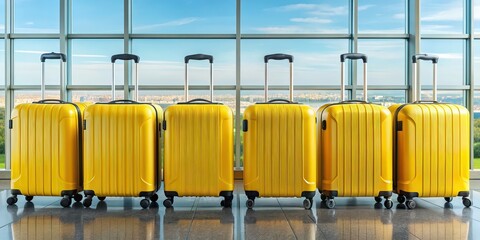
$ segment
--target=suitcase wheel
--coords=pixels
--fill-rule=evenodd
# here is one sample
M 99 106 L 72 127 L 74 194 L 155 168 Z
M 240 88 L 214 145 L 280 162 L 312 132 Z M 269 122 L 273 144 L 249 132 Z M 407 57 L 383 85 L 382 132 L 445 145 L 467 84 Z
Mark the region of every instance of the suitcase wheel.
M 31 202 L 33 200 L 33 196 L 25 196 L 25 200 L 28 202 Z
M 67 195 L 65 195 L 60 202 L 60 205 L 65 208 L 70 206 L 72 201 L 71 202 L 71 197 Z
M 84 197 L 80 194 L 76 193 L 73 198 L 75 198 L 73 199 L 77 202 L 81 202 L 83 198 Z
M 303 203 L 303 207 L 307 210 L 310 210 L 312 207 L 313 203 L 313 199 L 304 199 Z
M 416 202 L 413 200 L 407 200 L 405 203 L 408 209 L 414 209 L 416 206 Z
M 142 199 L 140 202 L 140 206 L 144 209 L 148 208 L 149 207 L 151 202 L 150 201 L 149 199 Z
M 321 194 L 320 197 L 322 201 L 325 201 L 327 198 L 327 196 L 323 194 Z
M 401 195 L 398 195 L 397 200 L 400 204 L 401 204 L 405 203 L 406 199 L 405 196 Z
M 445 201 L 449 203 L 450 202 L 453 200 L 453 197 L 444 197 Z
M 325 204 L 328 209 L 331 209 L 335 208 L 335 200 L 333 199 L 329 199 L 325 201 Z
M 97 198 L 100 200 L 98 201 L 103 201 L 107 198 L 105 197 L 101 197 L 97 196 Z
M 84 207 L 88 208 L 89 207 L 92 205 L 92 200 L 93 196 L 91 195 L 87 195 L 83 202 Z
M 154 193 L 156 194 L 153 194 L 150 198 L 151 201 L 153 202 L 157 202 L 157 201 L 159 198 L 158 194 Z
M 168 198 L 164 200 L 163 203 L 164 207 L 169 208 L 171 208 L 173 204 L 173 199 Z
M 393 206 L 393 201 L 389 199 L 386 199 L 384 203 L 385 208 L 387 209 L 391 209 Z
M 380 197 L 375 197 L 375 201 L 378 203 L 382 202 L 382 198 Z
M 472 203 L 470 199 L 465 197 L 462 199 L 462 201 L 464 206 L 468 208 L 469 207 L 473 204 Z
M 246 205 L 248 209 L 252 209 L 254 206 L 254 200 L 250 199 L 249 198 L 246 202 Z
M 12 197 L 7 198 L 7 204 L 10 205 L 14 205 L 18 200 L 19 199 L 15 196 L 10 196 Z

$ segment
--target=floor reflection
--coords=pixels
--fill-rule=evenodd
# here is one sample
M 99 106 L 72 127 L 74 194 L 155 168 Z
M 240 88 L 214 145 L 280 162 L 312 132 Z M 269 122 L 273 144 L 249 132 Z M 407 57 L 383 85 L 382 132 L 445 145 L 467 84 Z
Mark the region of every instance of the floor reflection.
M 225 208 L 221 209 L 217 208 L 207 209 L 196 209 L 196 211 L 190 210 L 177 210 L 173 207 L 165 210 L 163 225 L 163 238 L 168 239 L 233 239 L 234 235 L 234 224 L 235 220 L 231 208 Z

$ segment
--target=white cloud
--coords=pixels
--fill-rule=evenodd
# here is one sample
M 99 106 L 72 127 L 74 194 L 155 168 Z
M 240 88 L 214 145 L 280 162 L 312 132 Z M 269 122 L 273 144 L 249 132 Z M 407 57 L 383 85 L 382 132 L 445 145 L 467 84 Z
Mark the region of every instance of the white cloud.
M 102 58 L 107 57 L 106 55 L 102 55 L 86 54 L 75 54 L 71 55 L 74 57 L 87 58 Z
M 396 13 L 398 14 L 394 14 L 393 17 L 395 19 L 405 19 L 405 13 Z
M 358 7 L 358 11 L 363 11 L 375 6 L 377 5 L 367 4 L 369 5 L 363 5 Z
M 463 59 L 463 55 L 458 53 L 430 53 L 430 55 L 435 55 L 439 57 L 440 61 L 443 59 Z
M 284 12 L 299 11 L 306 11 L 307 14 L 319 16 L 329 16 L 346 15 L 348 12 L 348 8 L 344 6 L 331 6 L 327 4 L 310 4 L 300 3 L 298 4 L 293 4 L 281 6 L 279 7 L 271 8 L 272 10 Z
M 310 18 L 291 18 L 290 21 L 292 22 L 309 23 L 319 23 L 321 24 L 330 23 L 333 21 L 329 19 L 324 19 L 316 17 L 312 17 Z
M 423 21 L 429 22 L 438 21 L 462 21 L 463 19 L 463 8 L 453 7 L 455 8 L 447 9 L 449 10 L 440 11 L 435 13 L 427 14 L 423 17 L 420 19 Z
M 136 27 L 137 30 L 144 30 L 157 28 L 172 27 L 186 25 L 200 20 L 200 18 L 190 17 L 186 18 L 183 18 L 170 21 L 162 23 L 148 25 L 140 26 Z
M 34 22 L 30 21 L 28 22 L 26 22 L 25 25 L 34 25 Z
M 15 53 L 20 53 L 35 54 L 41 54 L 49 52 L 52 52 L 50 51 L 46 51 L 48 50 L 43 51 L 27 50 L 15 50 Z
M 268 33 L 266 34 L 274 33 L 278 34 L 297 33 L 346 33 L 348 29 L 344 28 L 334 28 L 330 29 L 324 28 L 313 28 L 298 26 L 271 26 L 267 27 L 264 27 L 254 28 L 254 30 L 263 33 Z

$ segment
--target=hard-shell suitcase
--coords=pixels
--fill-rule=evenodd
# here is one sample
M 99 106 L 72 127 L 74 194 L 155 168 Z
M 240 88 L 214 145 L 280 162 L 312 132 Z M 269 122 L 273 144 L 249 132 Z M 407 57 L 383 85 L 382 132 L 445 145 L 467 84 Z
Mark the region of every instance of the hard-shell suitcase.
M 306 197 L 303 203 L 305 209 L 311 209 L 316 189 L 316 150 L 315 113 L 311 107 L 293 102 L 293 56 L 285 54 L 272 54 L 264 57 L 265 67 L 265 99 L 266 103 L 257 103 L 248 107 L 244 113 L 243 127 L 244 135 L 244 189 L 248 199 L 246 203 L 248 208 L 253 208 L 255 197 Z M 290 64 L 290 100 L 276 99 L 268 101 L 268 63 L 270 59 L 277 60 L 288 59 Z
M 31 201 L 34 196 L 62 196 L 61 205 L 65 207 L 70 206 L 72 197 L 77 201 L 81 201 L 82 197 L 78 192 L 82 191 L 81 169 L 82 159 L 82 112 L 87 104 L 76 104 L 60 100 L 44 99 L 45 93 L 45 82 L 44 78 L 45 60 L 50 59 L 61 59 L 61 89 L 65 88 L 63 69 L 67 58 L 63 53 L 52 53 L 41 54 L 42 69 L 41 100 L 37 102 L 17 105 L 13 111 L 9 125 L 11 132 L 12 149 L 11 154 L 11 190 L 12 196 L 7 199 L 7 204 L 12 205 L 17 202 L 17 195 L 25 195 L 27 201 Z
M 394 205 L 390 199 L 393 189 L 392 170 L 392 119 L 391 114 L 387 108 L 376 104 L 367 103 L 367 56 L 360 53 L 341 54 L 341 86 L 342 102 L 330 104 L 320 107 L 317 112 L 318 145 L 318 165 L 317 182 L 322 200 L 328 208 L 335 208 L 334 197 L 350 197 L 373 196 L 378 204 L 382 201 L 381 196 L 385 197 L 384 206 L 389 209 Z M 345 76 L 344 65 L 345 59 L 362 59 L 364 64 L 364 101 L 352 100 L 344 102 L 344 82 Z
M 394 191 L 399 194 L 397 201 L 405 203 L 408 208 L 415 208 L 416 204 L 413 200 L 414 197 L 444 197 L 447 202 L 451 201 L 453 196 L 463 196 L 463 204 L 467 207 L 471 206 L 471 201 L 468 197 L 469 193 L 470 136 L 470 118 L 468 110 L 461 105 L 442 103 L 437 102 L 436 93 L 436 68 L 439 57 L 420 54 L 412 57 L 414 73 L 414 83 L 411 85 L 420 88 L 420 83 L 416 83 L 416 64 L 418 60 L 427 60 L 433 62 L 433 101 L 415 101 L 411 103 L 390 106 L 390 110 L 393 114 L 394 132 L 394 156 L 395 174 Z M 416 99 L 420 99 L 420 94 L 416 93 Z
M 171 106 L 166 109 L 163 127 L 165 131 L 164 189 L 167 199 L 163 202 L 165 207 L 170 208 L 173 203 L 174 196 L 222 196 L 226 199 L 221 201 L 221 206 L 231 207 L 232 203 L 234 186 L 233 169 L 233 113 L 229 107 L 220 103 L 213 102 L 213 77 L 212 73 L 213 57 L 209 55 L 197 54 L 185 57 L 185 102 Z M 200 99 L 195 99 L 188 101 L 188 60 L 210 60 L 210 100 Z
M 158 105 L 128 100 L 114 100 L 107 103 L 98 103 L 87 107 L 84 116 L 84 158 L 84 191 L 86 198 L 83 203 L 87 208 L 91 205 L 93 196 L 97 196 L 102 201 L 108 196 L 139 197 L 146 197 L 140 203 L 143 209 L 150 205 L 150 200 L 155 202 L 158 198 L 156 192 L 160 186 L 160 146 L 161 122 L 163 118 L 162 108 Z M 138 69 L 139 56 L 129 54 L 118 54 L 111 57 L 113 72 L 112 81 L 112 97 L 115 98 L 115 60 L 134 60 Z M 135 79 L 135 100 L 138 100 L 138 71 L 135 71 L 137 75 Z

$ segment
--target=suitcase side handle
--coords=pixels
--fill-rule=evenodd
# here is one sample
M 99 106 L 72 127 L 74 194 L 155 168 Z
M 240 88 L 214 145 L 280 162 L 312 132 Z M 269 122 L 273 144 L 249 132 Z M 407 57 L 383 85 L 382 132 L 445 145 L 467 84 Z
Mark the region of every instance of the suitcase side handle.
M 363 62 L 363 76 L 364 82 L 363 89 L 364 101 L 366 102 L 368 101 L 367 94 L 367 88 L 368 83 L 367 78 L 367 62 L 368 58 L 366 54 L 360 53 L 345 53 L 340 55 L 341 69 L 341 102 L 345 102 L 345 61 L 346 59 L 357 60 L 361 59 Z
M 48 53 L 45 53 L 41 54 L 40 59 L 42 64 L 41 75 L 41 99 L 45 99 L 45 61 L 48 59 L 57 59 L 61 60 L 60 67 L 60 99 L 65 100 L 66 100 L 66 97 L 63 90 L 66 89 L 65 84 L 65 72 L 64 72 L 66 60 L 66 55 L 62 53 L 59 53 L 52 52 Z
M 432 62 L 433 70 L 433 102 L 437 102 L 437 66 L 439 58 L 438 56 L 425 54 L 416 54 L 412 56 L 412 76 L 413 74 L 412 80 L 412 89 L 413 95 L 412 102 L 416 102 L 421 100 L 421 84 L 419 80 L 417 78 L 417 64 L 419 64 L 419 60 L 427 61 L 431 61 Z
M 188 64 L 190 60 L 209 60 L 210 66 L 210 102 L 213 102 L 213 57 L 212 55 L 204 54 L 191 54 L 193 55 L 189 55 L 185 56 L 184 60 L 185 64 L 185 77 L 184 92 L 184 96 L 185 102 L 189 102 L 189 79 L 188 68 Z
M 138 64 L 141 58 L 137 55 L 125 53 L 123 54 L 118 54 L 112 55 L 111 59 L 112 67 L 112 90 L 111 88 L 112 94 L 112 101 L 116 100 L 115 99 L 115 81 L 116 77 L 115 72 L 115 64 L 116 60 L 122 60 L 126 61 L 133 60 L 135 63 L 135 71 L 134 92 L 134 100 L 137 101 L 138 99 Z M 129 87 L 124 85 L 124 89 Z
M 268 61 L 271 60 L 287 60 L 289 61 L 290 71 L 289 94 L 289 101 L 293 103 L 293 59 L 294 59 L 292 55 L 280 53 L 266 55 L 264 55 L 265 71 L 265 84 L 264 88 L 265 94 L 265 102 L 269 103 L 268 102 Z
M 131 100 L 127 100 L 125 99 L 123 100 L 114 100 L 107 103 L 112 104 L 123 104 L 121 103 L 126 104 L 124 103 L 129 104 L 138 104 L 139 102 Z
M 293 101 L 285 99 L 271 99 L 273 100 L 269 100 L 267 103 L 283 102 L 291 104 L 291 103 L 295 103 Z
M 33 103 L 66 103 L 65 101 L 56 99 L 45 99 L 41 100 Z

